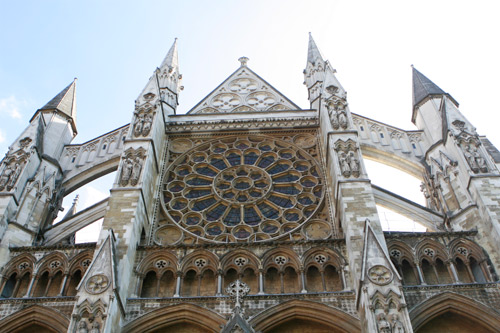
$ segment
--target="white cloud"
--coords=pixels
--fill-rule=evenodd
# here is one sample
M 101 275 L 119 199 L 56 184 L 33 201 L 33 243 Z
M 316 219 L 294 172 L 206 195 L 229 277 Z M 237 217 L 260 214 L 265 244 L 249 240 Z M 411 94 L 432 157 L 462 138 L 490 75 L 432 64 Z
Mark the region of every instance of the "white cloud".
M 23 117 L 22 116 L 19 110 L 22 105 L 27 104 L 23 101 L 19 101 L 14 97 L 16 96 L 11 96 L 6 98 L 0 99 L 0 114 L 6 114 L 12 118 L 15 119 L 20 119 Z

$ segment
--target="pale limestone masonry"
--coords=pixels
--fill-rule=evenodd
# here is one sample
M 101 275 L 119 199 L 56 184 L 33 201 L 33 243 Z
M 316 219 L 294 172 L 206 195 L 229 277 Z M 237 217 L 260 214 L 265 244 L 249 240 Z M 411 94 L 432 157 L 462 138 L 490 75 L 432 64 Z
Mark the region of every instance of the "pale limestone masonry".
M 351 112 L 345 90 L 335 76 L 336 72 L 310 37 L 304 79 L 311 107 L 303 110 L 248 67 L 249 58 L 239 58 L 240 66 L 184 116 L 176 114 L 182 78 L 178 66 L 177 40 L 136 99 L 130 123 L 82 144 L 71 143 L 76 134 L 75 80 L 35 113 L 25 131 L 13 143 L 0 165 L 0 332 L 6 332 L 298 332 L 371 332 L 388 333 L 432 332 L 434 328 L 456 332 L 496 332 L 500 326 L 500 294 L 497 290 L 500 266 L 500 152 L 464 118 L 455 99 L 413 68 L 413 121 L 417 129 L 408 131 Z M 392 166 L 422 180 L 421 189 L 428 204 L 424 207 L 372 184 L 364 163 L 364 157 Z M 93 180 L 116 170 L 116 177 L 109 197 L 79 212 L 75 203 L 60 223 L 53 224 L 65 196 Z M 414 219 L 428 229 L 425 233 L 383 232 L 377 210 L 377 204 Z M 97 243 L 74 244 L 74 233 L 101 218 L 103 222 Z

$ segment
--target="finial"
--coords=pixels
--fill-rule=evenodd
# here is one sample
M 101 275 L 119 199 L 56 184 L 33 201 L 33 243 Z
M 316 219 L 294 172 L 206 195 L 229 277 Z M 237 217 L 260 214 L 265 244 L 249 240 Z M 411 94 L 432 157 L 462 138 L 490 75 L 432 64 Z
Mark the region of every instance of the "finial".
M 415 65 L 411 64 L 411 67 L 414 68 L 414 66 Z
M 76 205 L 78 203 L 79 199 L 79 195 L 77 194 L 74 199 L 73 201 L 73 205 Z
M 247 65 L 247 63 L 249 60 L 249 58 L 245 57 L 241 57 L 237 60 L 240 61 L 242 67 Z

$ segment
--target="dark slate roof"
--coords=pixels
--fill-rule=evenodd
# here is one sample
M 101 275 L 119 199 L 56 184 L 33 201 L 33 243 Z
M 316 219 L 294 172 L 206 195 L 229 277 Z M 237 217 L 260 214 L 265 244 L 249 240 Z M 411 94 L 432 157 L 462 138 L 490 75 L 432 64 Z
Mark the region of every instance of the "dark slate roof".
M 442 95 L 446 94 L 445 92 L 425 76 L 413 67 L 413 105 L 414 107 L 418 104 L 428 96 L 431 95 Z
M 44 106 L 39 110 L 52 110 L 56 109 L 59 111 L 64 113 L 70 117 L 75 118 L 76 116 L 76 79 L 65 88 L 57 95 Z

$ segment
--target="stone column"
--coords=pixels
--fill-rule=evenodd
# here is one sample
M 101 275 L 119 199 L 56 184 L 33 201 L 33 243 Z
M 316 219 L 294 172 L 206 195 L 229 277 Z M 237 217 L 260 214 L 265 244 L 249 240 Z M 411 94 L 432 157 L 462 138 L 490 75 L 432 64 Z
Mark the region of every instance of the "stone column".
M 301 284 L 302 288 L 301 293 L 307 293 L 305 278 L 305 274 L 304 269 L 301 269 L 300 272 Z
M 182 272 L 178 271 L 180 272 L 177 272 L 177 277 L 175 293 L 173 297 L 180 297 L 181 285 L 182 276 Z
M 218 270 L 217 273 L 217 289 L 216 296 L 222 296 L 222 282 L 223 272 L 222 270 Z
M 421 285 L 427 285 L 427 284 L 424 278 L 419 262 L 416 262 L 414 263 L 418 273 L 418 277 L 420 281 Z
M 263 270 L 261 269 L 259 269 L 259 290 L 258 294 L 262 295 L 263 293 L 264 295 L 264 287 Z
M 448 267 L 451 272 L 451 274 L 454 280 L 455 285 L 456 284 L 460 283 L 456 269 L 454 264 L 452 260 L 450 260 L 446 262 Z

